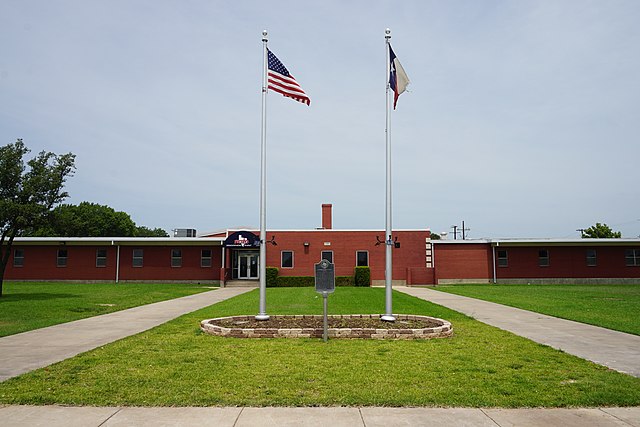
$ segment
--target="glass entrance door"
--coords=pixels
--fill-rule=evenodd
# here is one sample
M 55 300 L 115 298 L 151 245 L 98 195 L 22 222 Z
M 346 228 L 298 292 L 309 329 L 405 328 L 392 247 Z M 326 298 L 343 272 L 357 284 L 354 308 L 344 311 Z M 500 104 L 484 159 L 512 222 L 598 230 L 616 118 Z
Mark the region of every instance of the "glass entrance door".
M 258 279 L 258 269 L 259 253 L 238 253 L 238 279 Z

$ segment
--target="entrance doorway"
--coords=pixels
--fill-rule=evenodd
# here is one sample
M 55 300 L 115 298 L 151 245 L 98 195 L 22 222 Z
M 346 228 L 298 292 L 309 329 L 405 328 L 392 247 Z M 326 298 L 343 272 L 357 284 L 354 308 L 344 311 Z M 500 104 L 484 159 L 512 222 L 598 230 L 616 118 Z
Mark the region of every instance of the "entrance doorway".
M 237 279 L 243 280 L 258 279 L 259 275 L 259 270 L 258 266 L 259 260 L 259 253 L 253 251 L 251 252 L 237 252 L 237 268 L 236 272 L 237 276 Z

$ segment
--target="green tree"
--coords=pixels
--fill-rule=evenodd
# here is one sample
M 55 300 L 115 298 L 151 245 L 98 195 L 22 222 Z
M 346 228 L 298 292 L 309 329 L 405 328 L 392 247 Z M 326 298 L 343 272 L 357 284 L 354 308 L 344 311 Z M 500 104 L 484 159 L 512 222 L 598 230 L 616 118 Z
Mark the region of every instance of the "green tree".
M 116 211 L 108 206 L 87 202 L 83 202 L 78 205 L 64 204 L 57 207 L 53 210 L 48 222 L 26 232 L 25 235 L 40 237 L 100 237 L 135 236 L 136 226 L 128 214 Z
M 30 151 L 20 138 L 16 142 L 0 147 L 0 296 L 2 296 L 2 287 L 6 266 L 10 257 L 14 238 L 26 230 L 35 228 L 46 222 L 54 207 L 68 197 L 68 193 L 62 190 L 67 178 L 72 175 L 75 170 L 75 155 L 71 153 L 60 155 L 43 151 L 25 163 L 24 158 Z
M 137 226 L 128 214 L 114 209 L 108 206 L 89 202 L 83 202 L 78 205 L 64 204 L 57 207 L 53 210 L 48 222 L 26 232 L 25 235 L 37 237 L 155 237 L 168 237 L 166 231 L 159 228 L 153 229 L 143 226 Z
M 145 226 L 137 226 L 136 228 L 135 237 L 169 237 L 169 234 L 165 230 L 161 228 L 157 228 L 151 229 Z
M 595 225 L 588 228 L 582 231 L 582 238 L 621 238 L 621 232 L 615 232 L 606 224 L 596 223 Z

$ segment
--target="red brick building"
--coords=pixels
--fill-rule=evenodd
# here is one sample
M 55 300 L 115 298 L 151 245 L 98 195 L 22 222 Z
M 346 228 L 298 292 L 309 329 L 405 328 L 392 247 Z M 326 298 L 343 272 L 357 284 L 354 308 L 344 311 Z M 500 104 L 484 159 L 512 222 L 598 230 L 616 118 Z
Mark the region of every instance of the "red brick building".
M 493 239 L 489 240 L 470 240 L 434 241 L 435 283 L 570 283 L 574 282 L 587 283 L 640 283 L 640 239 Z
M 5 274 L 5 280 L 95 281 L 113 282 L 134 281 L 178 281 L 224 284 L 234 280 L 254 281 L 258 279 L 259 252 L 257 230 L 226 230 L 199 237 L 149 238 L 16 238 Z M 548 239 L 432 240 L 429 229 L 415 230 L 394 230 L 393 237 L 398 244 L 393 250 L 393 284 L 421 285 L 453 283 L 617 282 L 640 282 L 640 239 L 585 239 L 563 240 Z M 313 276 L 314 264 L 325 258 L 334 263 L 337 276 L 352 276 L 356 266 L 370 266 L 372 285 L 384 285 L 385 253 L 384 230 L 333 230 L 331 205 L 323 205 L 322 228 L 306 230 L 271 230 L 267 232 L 267 267 L 278 267 L 280 276 Z

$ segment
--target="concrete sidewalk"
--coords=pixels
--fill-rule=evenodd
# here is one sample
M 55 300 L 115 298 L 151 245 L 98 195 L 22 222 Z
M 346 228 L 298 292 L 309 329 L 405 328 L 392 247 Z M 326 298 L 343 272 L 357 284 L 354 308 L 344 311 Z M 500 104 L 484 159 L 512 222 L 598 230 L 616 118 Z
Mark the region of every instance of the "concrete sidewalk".
M 117 340 L 152 328 L 182 315 L 219 302 L 251 290 L 251 288 L 221 288 L 215 290 L 151 304 L 62 324 L 0 338 L 0 382 L 27 372 L 44 367 Z
M 503 305 L 425 288 L 393 287 L 398 291 L 456 310 L 482 322 L 585 359 L 621 372 L 640 377 L 640 336 L 620 332 L 545 315 Z
M 255 426 L 329 426 L 333 427 L 416 426 L 485 426 L 489 427 L 504 426 L 537 426 L 590 427 L 629 426 L 640 427 L 640 408 L 538 409 L 487 409 L 465 408 L 390 408 L 368 407 L 359 408 L 345 407 L 302 408 L 204 407 L 175 408 L 169 407 L 148 408 L 134 407 L 111 407 L 7 406 L 0 408 L 0 419 L 4 427 L 23 427 L 30 426 L 64 427 L 169 426 L 227 426 L 232 427 Z

